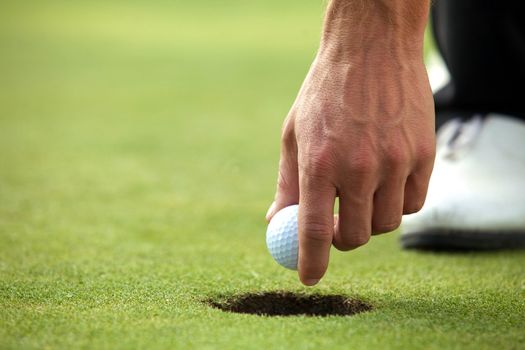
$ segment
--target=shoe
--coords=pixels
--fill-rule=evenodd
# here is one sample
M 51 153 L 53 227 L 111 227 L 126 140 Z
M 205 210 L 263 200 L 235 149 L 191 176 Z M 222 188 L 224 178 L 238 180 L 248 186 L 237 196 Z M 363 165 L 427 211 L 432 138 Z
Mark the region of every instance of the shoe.
M 401 228 L 401 246 L 408 249 L 441 250 L 484 250 L 518 248 L 525 248 L 525 122 L 506 116 L 495 114 L 490 114 L 485 117 L 476 116 L 467 121 L 456 119 L 447 122 L 439 131 L 437 137 L 437 151 L 434 171 L 431 177 L 426 203 L 420 212 L 404 217 Z

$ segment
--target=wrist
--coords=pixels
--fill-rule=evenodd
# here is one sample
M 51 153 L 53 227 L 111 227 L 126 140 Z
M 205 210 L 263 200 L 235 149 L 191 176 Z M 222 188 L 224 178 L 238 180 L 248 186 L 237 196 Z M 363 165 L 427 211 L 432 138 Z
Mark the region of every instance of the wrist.
M 346 62 L 351 62 L 358 58 L 377 58 L 382 59 L 392 57 L 397 57 L 405 59 L 422 58 L 422 53 L 425 27 L 428 17 L 428 0 L 391 0 L 387 1 L 377 0 L 358 1 L 354 0 L 332 0 L 328 8 L 325 20 L 321 43 L 318 55 L 333 61 Z

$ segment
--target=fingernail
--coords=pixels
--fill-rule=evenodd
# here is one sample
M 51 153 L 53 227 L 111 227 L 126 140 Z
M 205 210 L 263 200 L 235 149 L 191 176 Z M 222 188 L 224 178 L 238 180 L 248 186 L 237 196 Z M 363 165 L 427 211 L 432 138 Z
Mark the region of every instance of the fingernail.
M 276 204 L 274 200 L 269 208 L 266 214 L 266 220 L 269 221 L 270 221 L 270 219 L 274 213 L 273 214 L 275 207 Z
M 307 279 L 303 281 L 304 284 L 308 286 L 313 286 L 317 284 L 320 280 L 321 279 Z

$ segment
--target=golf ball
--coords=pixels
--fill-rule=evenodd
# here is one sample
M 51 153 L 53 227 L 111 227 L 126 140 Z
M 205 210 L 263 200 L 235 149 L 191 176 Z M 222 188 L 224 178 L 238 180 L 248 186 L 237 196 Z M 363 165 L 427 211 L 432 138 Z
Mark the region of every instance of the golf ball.
M 293 270 L 297 270 L 298 254 L 298 205 L 292 205 L 282 209 L 274 215 L 268 226 L 266 234 L 266 241 L 269 252 L 276 262 L 286 268 Z

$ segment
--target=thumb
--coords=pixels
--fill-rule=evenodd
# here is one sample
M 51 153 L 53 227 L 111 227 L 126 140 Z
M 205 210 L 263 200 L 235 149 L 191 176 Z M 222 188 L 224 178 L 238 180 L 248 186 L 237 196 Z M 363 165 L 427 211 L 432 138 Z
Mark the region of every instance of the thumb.
M 279 166 L 279 173 L 277 183 L 277 188 L 274 201 L 268 210 L 266 216 L 266 220 L 269 222 L 276 213 L 283 208 L 294 204 L 298 204 L 299 200 L 299 185 L 298 174 L 297 151 L 297 145 L 295 135 L 293 128 L 293 120 L 287 119 L 284 125 L 281 140 L 281 152 Z

